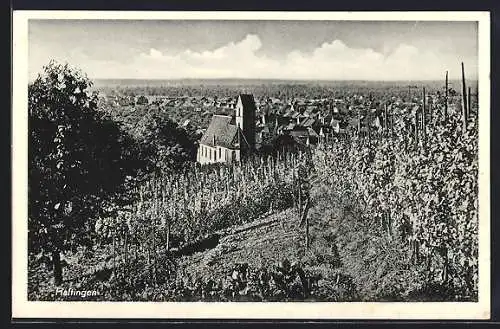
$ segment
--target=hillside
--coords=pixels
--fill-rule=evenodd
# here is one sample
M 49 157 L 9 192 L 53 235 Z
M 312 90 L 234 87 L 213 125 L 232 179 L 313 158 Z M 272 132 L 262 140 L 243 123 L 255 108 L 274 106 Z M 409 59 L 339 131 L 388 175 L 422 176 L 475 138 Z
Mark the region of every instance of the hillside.
M 339 214 L 334 215 L 335 205 L 327 205 L 320 201 L 310 209 L 310 248 L 306 251 L 305 244 L 304 228 L 299 226 L 299 218 L 297 212 L 293 209 L 267 214 L 247 224 L 233 226 L 218 232 L 221 237 L 216 247 L 173 259 L 168 257 L 166 264 L 175 264 L 176 278 L 181 278 L 187 286 L 196 281 L 204 282 L 221 280 L 230 281 L 235 265 L 247 264 L 250 269 L 276 268 L 287 262 L 298 264 L 308 276 L 317 280 L 315 291 L 305 300 L 315 300 L 317 295 L 323 300 L 350 300 L 355 297 L 351 278 L 341 273 L 339 256 L 333 239 L 336 218 Z M 69 289 L 94 286 L 99 284 L 110 289 L 120 289 L 115 276 L 111 274 L 111 269 L 115 267 L 119 271 L 120 258 L 113 261 L 113 252 L 109 247 L 95 251 L 99 257 L 86 258 L 79 254 L 66 258 L 68 263 L 64 273 L 68 278 L 61 287 Z M 42 300 L 59 299 L 54 294 L 55 289 L 51 283 L 43 285 L 45 275 L 50 275 L 43 266 L 37 266 L 34 272 L 40 281 L 31 283 L 38 288 L 36 294 Z M 137 265 L 128 270 L 143 272 L 138 275 L 143 276 L 149 267 Z M 109 292 L 112 296 L 120 296 L 119 291 Z M 160 285 L 157 290 L 165 289 Z M 144 261 L 140 257 L 135 261 Z M 164 300 L 161 296 L 158 300 Z
M 102 249 L 95 250 L 96 257 L 86 257 L 80 253 L 67 258 L 66 279 L 62 286 L 63 289 L 100 288 L 106 295 L 95 300 L 117 300 L 142 299 L 163 301 L 176 300 L 211 300 L 202 294 L 189 296 L 185 291 L 195 294 L 196 284 L 218 283 L 220 291 L 230 289 L 234 273 L 243 264 L 256 273 L 261 269 L 276 271 L 287 262 L 303 270 L 310 282 L 311 293 L 308 297 L 275 295 L 265 299 L 253 296 L 246 291 L 228 300 L 280 300 L 290 298 L 294 300 L 348 301 L 391 300 L 441 300 L 439 293 L 422 290 L 416 277 L 409 272 L 399 277 L 402 285 L 395 295 L 385 288 L 394 289 L 392 275 L 400 269 L 399 259 L 403 252 L 397 245 L 388 245 L 379 255 L 374 255 L 368 242 L 361 248 L 361 242 L 367 239 L 366 231 L 355 230 L 356 216 L 347 203 L 332 203 L 332 199 L 325 190 L 325 184 L 317 184 L 311 192 L 313 202 L 309 214 L 309 231 L 310 247 L 306 250 L 304 228 L 299 226 L 299 218 L 295 208 L 264 215 L 254 221 L 241 225 L 236 225 L 217 232 L 221 237 L 215 247 L 179 257 L 172 257 L 160 250 L 158 262 L 164 267 L 155 274 L 163 277 L 157 287 L 144 286 L 135 297 L 126 292 L 141 286 L 136 283 L 149 274 L 150 268 L 140 254 L 124 269 L 121 264 L 123 259 L 119 257 L 113 260 L 113 252 L 109 245 Z M 62 300 L 54 294 L 54 285 L 45 281 L 50 274 L 44 266 L 31 266 L 33 274 L 40 281 L 30 283 L 38 289 L 29 290 L 41 300 Z M 180 282 L 184 290 L 181 296 L 177 296 L 170 286 L 174 282 Z M 119 277 L 123 269 L 127 276 L 136 278 L 131 287 Z M 289 283 L 301 287 L 300 280 L 292 276 Z M 222 296 L 216 295 L 215 300 L 224 300 Z M 114 267 L 117 274 L 111 273 Z

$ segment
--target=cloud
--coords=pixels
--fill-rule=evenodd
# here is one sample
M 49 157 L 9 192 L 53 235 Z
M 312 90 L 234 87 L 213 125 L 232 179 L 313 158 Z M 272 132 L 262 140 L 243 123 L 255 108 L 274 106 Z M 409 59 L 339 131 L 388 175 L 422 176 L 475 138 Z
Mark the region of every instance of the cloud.
M 476 75 L 477 58 L 467 61 L 452 54 L 434 51 L 433 49 L 420 49 L 410 44 L 400 44 L 394 47 L 386 48 L 381 52 L 368 48 L 351 48 L 339 39 L 323 43 L 311 51 L 294 50 L 279 58 L 272 58 L 262 53 L 263 44 L 258 35 L 248 34 L 244 39 L 213 49 L 200 51 L 187 50 L 177 53 L 170 53 L 166 50 L 152 48 L 139 54 L 127 63 L 114 62 L 112 59 L 99 61 L 86 58 L 80 64 L 75 57 L 75 64 L 88 72 L 89 76 L 96 78 L 174 78 L 260 78 L 283 79 L 368 80 L 403 80 L 440 79 L 447 69 L 458 78 L 460 61 L 465 61 L 471 76 Z
M 164 55 L 161 52 L 153 48 L 151 48 L 149 54 L 150 57 L 153 58 L 160 58 Z
M 183 77 L 194 78 L 231 77 L 235 78 L 256 77 L 261 74 L 268 75 L 265 70 L 276 70 L 280 65 L 279 61 L 272 60 L 262 55 L 257 55 L 257 51 L 262 48 L 262 43 L 259 37 L 255 35 L 249 34 L 242 40 L 236 43 L 232 42 L 213 50 L 207 50 L 199 52 L 193 51 L 189 49 L 177 54 L 163 54 L 159 51 L 155 49 L 151 49 L 149 53 L 141 53 L 135 61 L 133 66 L 140 67 L 149 72 L 156 78 L 185 78 Z

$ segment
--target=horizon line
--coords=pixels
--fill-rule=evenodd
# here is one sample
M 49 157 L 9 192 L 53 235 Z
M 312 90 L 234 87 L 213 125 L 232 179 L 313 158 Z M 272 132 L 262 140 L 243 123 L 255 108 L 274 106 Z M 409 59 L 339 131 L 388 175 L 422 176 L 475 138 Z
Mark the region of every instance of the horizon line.
M 446 78 L 424 79 L 394 79 L 396 80 L 382 79 L 378 80 L 374 79 L 316 79 L 312 78 L 308 79 L 292 78 L 195 78 L 188 77 L 184 78 L 89 78 L 92 80 L 125 80 L 134 81 L 141 80 L 164 81 L 172 81 L 195 80 L 208 80 L 212 81 L 217 80 L 257 80 L 280 81 L 298 81 L 296 82 L 318 81 L 331 82 L 344 81 L 363 82 L 361 81 L 378 82 L 400 82 L 407 81 L 405 82 L 414 81 L 438 81 L 443 80 Z M 453 79 L 449 79 L 449 81 L 460 81 L 462 78 L 455 78 Z M 477 81 L 479 78 L 465 78 L 470 81 L 470 80 Z

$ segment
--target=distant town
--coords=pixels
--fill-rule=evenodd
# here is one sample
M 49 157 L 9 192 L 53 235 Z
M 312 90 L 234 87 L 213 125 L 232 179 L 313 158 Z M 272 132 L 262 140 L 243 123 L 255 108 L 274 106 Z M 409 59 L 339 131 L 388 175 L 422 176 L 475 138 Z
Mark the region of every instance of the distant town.
M 199 163 L 225 162 L 241 158 L 236 153 L 227 157 L 221 153 L 227 153 L 227 147 L 235 149 L 251 140 L 253 145 L 247 145 L 254 150 L 261 151 L 269 150 L 279 144 L 302 148 L 324 142 L 332 138 L 359 135 L 367 136 L 380 134 L 384 131 L 391 132 L 399 117 L 410 114 L 414 117 L 422 104 L 422 94 L 416 85 L 409 85 L 403 95 L 400 87 L 399 96 L 387 96 L 382 100 L 371 93 L 350 94 L 346 96 L 332 97 L 273 97 L 267 96 L 255 97 L 251 94 L 239 94 L 224 97 L 210 96 L 174 96 L 152 95 L 132 95 L 99 93 L 102 107 L 128 108 L 132 111 L 138 108 L 155 108 L 169 113 L 169 117 L 177 118 L 179 125 L 183 127 L 192 126 L 201 138 L 197 158 Z M 252 112 L 245 122 L 246 127 L 251 126 L 249 133 L 243 134 L 243 138 L 234 130 L 230 132 L 224 128 L 226 124 L 235 126 L 239 108 L 245 112 Z M 425 94 L 425 104 L 436 105 L 444 101 L 444 93 L 440 90 L 432 89 Z M 456 95 L 456 91 L 450 88 L 449 97 Z M 213 131 L 207 137 L 207 130 L 219 130 Z M 241 95 L 247 100 L 241 103 Z M 230 136 L 222 136 L 228 133 L 234 134 Z M 227 145 L 219 145 L 224 140 Z M 210 125 L 219 127 L 210 129 Z

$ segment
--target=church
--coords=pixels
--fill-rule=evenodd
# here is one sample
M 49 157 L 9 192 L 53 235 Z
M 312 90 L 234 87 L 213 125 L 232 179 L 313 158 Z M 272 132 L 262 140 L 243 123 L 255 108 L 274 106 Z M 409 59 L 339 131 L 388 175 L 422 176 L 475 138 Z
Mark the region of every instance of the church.
M 256 128 L 256 107 L 253 95 L 247 94 L 239 94 L 235 108 L 235 112 L 233 116 L 225 115 L 214 115 L 208 127 L 200 141 L 197 153 L 197 161 L 201 164 L 239 162 L 246 155 L 250 154 L 255 150 Z

